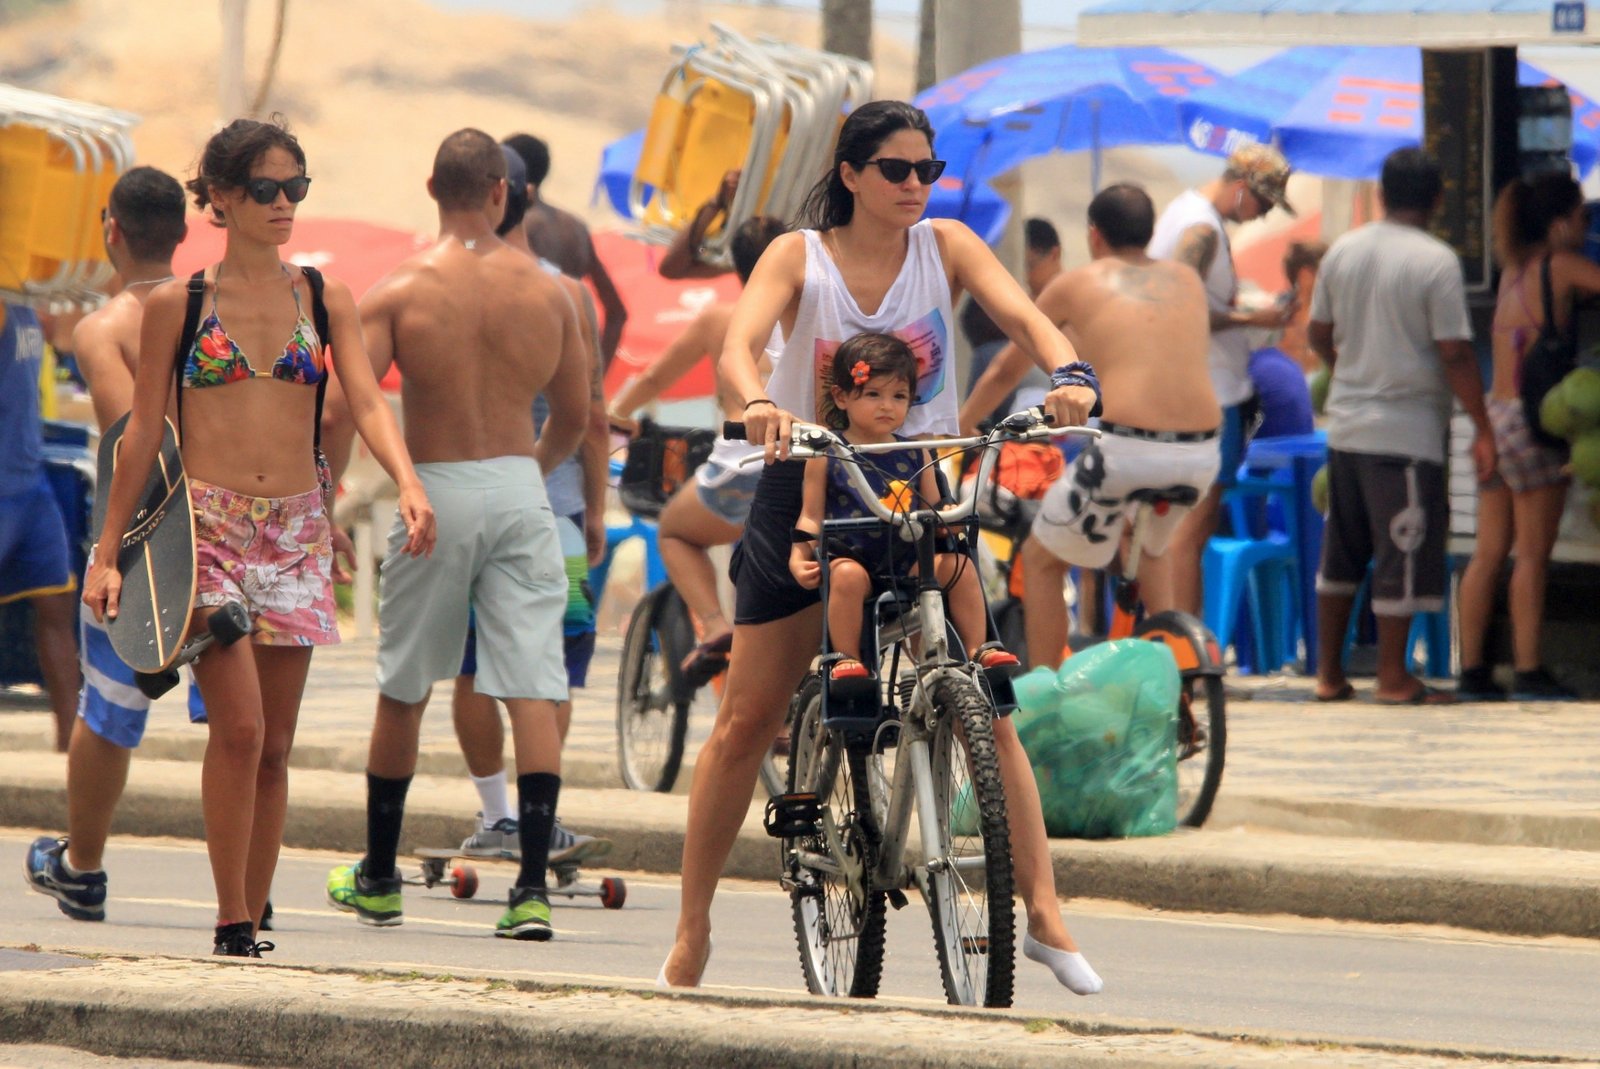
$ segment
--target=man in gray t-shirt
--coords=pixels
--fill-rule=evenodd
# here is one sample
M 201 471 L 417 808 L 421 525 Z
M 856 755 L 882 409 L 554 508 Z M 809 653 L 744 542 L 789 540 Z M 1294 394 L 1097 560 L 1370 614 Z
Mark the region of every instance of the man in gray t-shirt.
M 1494 456 L 1458 257 L 1451 248 L 1425 231 L 1442 191 L 1438 165 L 1418 148 L 1392 152 L 1382 170 L 1384 217 L 1339 238 L 1324 259 L 1314 289 L 1308 333 L 1309 345 L 1333 371 L 1327 407 L 1329 506 L 1318 580 L 1319 701 L 1345 700 L 1354 695 L 1342 665 L 1343 642 L 1356 593 L 1372 567 L 1372 607 L 1378 622 L 1378 667 L 1375 700 L 1381 704 L 1429 704 L 1453 699 L 1453 694 L 1431 690 L 1408 672 L 1405 647 L 1413 613 L 1440 610 L 1446 585 L 1445 542 L 1448 514 L 1443 467 L 1452 393 L 1478 427 L 1472 453 L 1480 481 L 1493 473 Z

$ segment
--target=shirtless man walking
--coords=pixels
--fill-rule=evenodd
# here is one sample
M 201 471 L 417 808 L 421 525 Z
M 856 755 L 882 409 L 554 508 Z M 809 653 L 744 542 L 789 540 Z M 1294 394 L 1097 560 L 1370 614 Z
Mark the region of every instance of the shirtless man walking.
M 438 150 L 427 189 L 439 207 L 440 240 L 381 280 L 362 302 L 362 321 L 375 373 L 400 366 L 406 442 L 438 516 L 439 542 L 431 559 L 412 559 L 400 552 L 405 534 L 392 534 L 381 574 L 377 710 L 368 760 L 368 849 L 358 864 L 333 869 L 326 887 L 330 903 L 375 926 L 401 924 L 401 882 L 395 864 L 406 795 L 416 764 L 421 718 L 434 682 L 458 674 L 471 605 L 477 620 L 477 689 L 506 703 L 512 725 L 517 771 L 521 868 L 495 935 L 543 941 L 552 936 L 545 872 L 560 785 L 560 735 L 556 705 L 569 696 L 561 639 L 568 587 L 556 526 L 543 487 L 543 476 L 578 448 L 589 409 L 585 353 L 577 311 L 552 274 L 495 236 L 507 197 L 506 160 L 498 143 L 481 131 L 466 128 L 447 137 Z M 534 397 L 544 392 L 552 414 L 536 441 L 532 416 Z
M 150 702 L 137 688 L 133 672 L 112 651 L 104 626 L 87 606 L 80 605 L 80 652 L 84 683 L 67 749 L 67 838 L 43 837 L 32 843 L 25 862 L 30 886 L 57 899 L 61 911 L 75 920 L 103 920 L 108 881 L 101 862 L 115 808 L 125 788 L 132 750 L 142 741 Z M 170 258 L 186 234 L 185 195 L 177 180 L 155 168 L 140 166 L 121 176 L 111 191 L 103 225 L 106 251 L 122 282 L 121 292 L 74 327 L 73 346 L 90 392 L 97 424 L 102 433 L 131 409 L 145 302 L 154 286 L 174 278 Z M 204 717 L 197 690 L 190 688 L 190 718 Z
M 1102 387 L 1101 439 L 1088 445 L 1047 493 L 1022 552 L 1029 663 L 1058 667 L 1067 636 L 1066 609 L 1060 592 L 1069 565 L 1101 569 L 1111 562 L 1133 510 L 1127 496 L 1138 489 L 1192 486 L 1203 498 L 1218 472 L 1217 434 L 1222 417 L 1208 374 L 1209 317 L 1204 288 L 1195 272 L 1183 264 L 1154 260 L 1144 252 L 1154 224 L 1154 204 L 1139 186 L 1119 183 L 1097 194 L 1088 209 L 1091 264 L 1057 276 L 1036 301 L 1095 369 Z M 1148 560 L 1140 575 L 1147 607 L 1153 614 L 1174 607 L 1171 578 L 1158 563 L 1187 508 L 1173 507 L 1163 516 L 1151 516 L 1141 548 Z M 962 425 L 968 427 L 987 414 L 1024 373 L 1029 360 L 1010 345 L 980 380 L 961 410 Z

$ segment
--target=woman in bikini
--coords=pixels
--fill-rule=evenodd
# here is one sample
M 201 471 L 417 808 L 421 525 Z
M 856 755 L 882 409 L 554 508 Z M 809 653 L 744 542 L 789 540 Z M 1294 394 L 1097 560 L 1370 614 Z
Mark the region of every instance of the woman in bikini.
M 363 438 L 399 487 L 399 510 L 413 555 L 432 551 L 434 518 L 389 408 L 380 395 L 365 353 L 356 305 L 346 285 L 328 279 L 322 297 L 329 337 L 318 337 L 314 277 L 282 263 L 278 252 L 291 236 L 296 207 L 309 191 L 303 150 L 282 124 L 237 120 L 209 139 L 190 189 L 200 209 L 227 233 L 223 260 L 203 276 L 202 308 L 191 343 L 178 353 L 190 305 L 190 283 L 175 280 L 153 290 L 145 310 L 133 408 L 82 597 L 99 618 L 116 615 L 121 585 L 115 557 L 143 478 L 155 461 L 173 382 L 177 377 L 181 449 L 196 517 L 198 579 L 194 631 L 202 631 L 210 611 L 231 600 L 245 604 L 254 625 L 250 641 L 210 649 L 193 665 L 209 714 L 209 740 L 201 773 L 206 841 L 219 901 L 214 953 L 255 958 L 272 945 L 254 940 L 276 866 L 287 805 L 287 763 L 313 647 L 338 642 L 333 592 L 330 515 L 315 448 L 320 388 L 334 365 Z
M 1083 423 L 1098 395 L 1088 365 L 1072 364 L 1073 348 L 970 229 L 952 220 L 921 220 L 931 187 L 944 167 L 932 154 L 933 132 L 923 112 L 900 101 L 875 101 L 853 110 L 841 128 L 831 172 L 815 186 L 800 213 L 801 231 L 776 238 L 758 264 L 735 309 L 718 370 L 725 384 L 742 401 L 749 440 L 766 448 L 767 461 L 731 571 L 736 597 L 733 654 L 716 723 L 696 762 L 683 855 L 681 905 L 674 946 L 657 979 L 674 986 L 697 986 L 711 953 L 710 908 L 720 874 L 747 811 L 761 759 L 783 724 L 784 712 L 821 643 L 819 594 L 798 585 L 789 569 L 793 528 L 802 508 L 804 463 L 787 460 L 789 425 L 796 419 L 819 423 L 819 374 L 838 346 L 860 332 L 895 333 L 918 355 L 917 397 L 902 431 L 909 437 L 957 432 L 957 408 L 951 352 L 952 301 L 966 289 L 1031 359 L 1057 374 L 1046 404 L 1059 424 Z M 1064 985 L 1081 994 L 1100 990 L 1100 979 L 1083 959 L 1061 919 L 1037 788 L 1015 729 L 1006 717 L 995 724 L 1019 892 L 1029 917 L 1024 953 L 1050 967 Z M 764 386 L 756 360 L 777 326 L 786 342 Z
M 1511 181 L 1497 199 L 1493 221 L 1495 252 L 1503 272 L 1493 320 L 1493 376 L 1486 403 L 1497 452 L 1497 475 L 1479 488 L 1475 550 L 1460 583 L 1461 672 L 1457 692 L 1461 700 L 1504 700 L 1506 694 L 1493 680 L 1485 645 L 1496 585 L 1508 553 L 1515 553 L 1509 587 L 1514 675 L 1510 698 L 1520 701 L 1570 700 L 1575 696 L 1551 676 L 1540 663 L 1539 648 L 1547 569 L 1568 492 L 1564 453 L 1535 439 L 1525 421 L 1519 387 L 1524 358 L 1544 324 L 1543 280 L 1546 262 L 1557 328 L 1568 330 L 1577 297 L 1600 294 L 1600 267 L 1579 253 L 1587 230 L 1583 195 L 1577 182 L 1564 172 Z

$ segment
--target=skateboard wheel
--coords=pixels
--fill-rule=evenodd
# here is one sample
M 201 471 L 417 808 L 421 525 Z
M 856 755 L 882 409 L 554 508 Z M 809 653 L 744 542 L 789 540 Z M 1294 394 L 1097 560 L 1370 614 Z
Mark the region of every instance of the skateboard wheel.
M 250 633 L 252 628 L 248 612 L 240 602 L 226 602 L 208 618 L 208 628 L 215 641 L 222 646 L 229 646 Z
M 475 895 L 479 885 L 479 879 L 474 866 L 463 864 L 451 868 L 451 894 L 458 899 L 470 899 Z
M 608 877 L 601 880 L 600 885 L 600 899 L 604 908 L 612 910 L 621 909 L 626 901 L 626 887 L 623 878 Z
M 174 668 L 154 673 L 135 673 L 136 684 L 143 695 L 152 700 L 158 699 L 180 683 L 180 675 Z

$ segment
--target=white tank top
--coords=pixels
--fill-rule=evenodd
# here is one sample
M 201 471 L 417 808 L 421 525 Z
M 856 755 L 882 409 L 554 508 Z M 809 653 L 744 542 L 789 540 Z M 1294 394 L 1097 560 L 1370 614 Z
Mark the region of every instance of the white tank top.
M 840 343 L 861 332 L 891 333 L 906 342 L 917 356 L 919 371 L 917 395 L 901 433 L 907 436 L 954 434 L 958 428 L 951 345 L 952 312 L 949 282 L 940 255 L 932 222 L 923 219 L 908 230 L 908 250 L 902 269 L 873 315 L 863 313 L 846 287 L 817 230 L 801 230 L 806 244 L 806 278 L 794 326 L 774 364 L 768 384 L 768 395 L 780 406 L 806 421 L 821 422 L 818 404 L 826 369 Z

